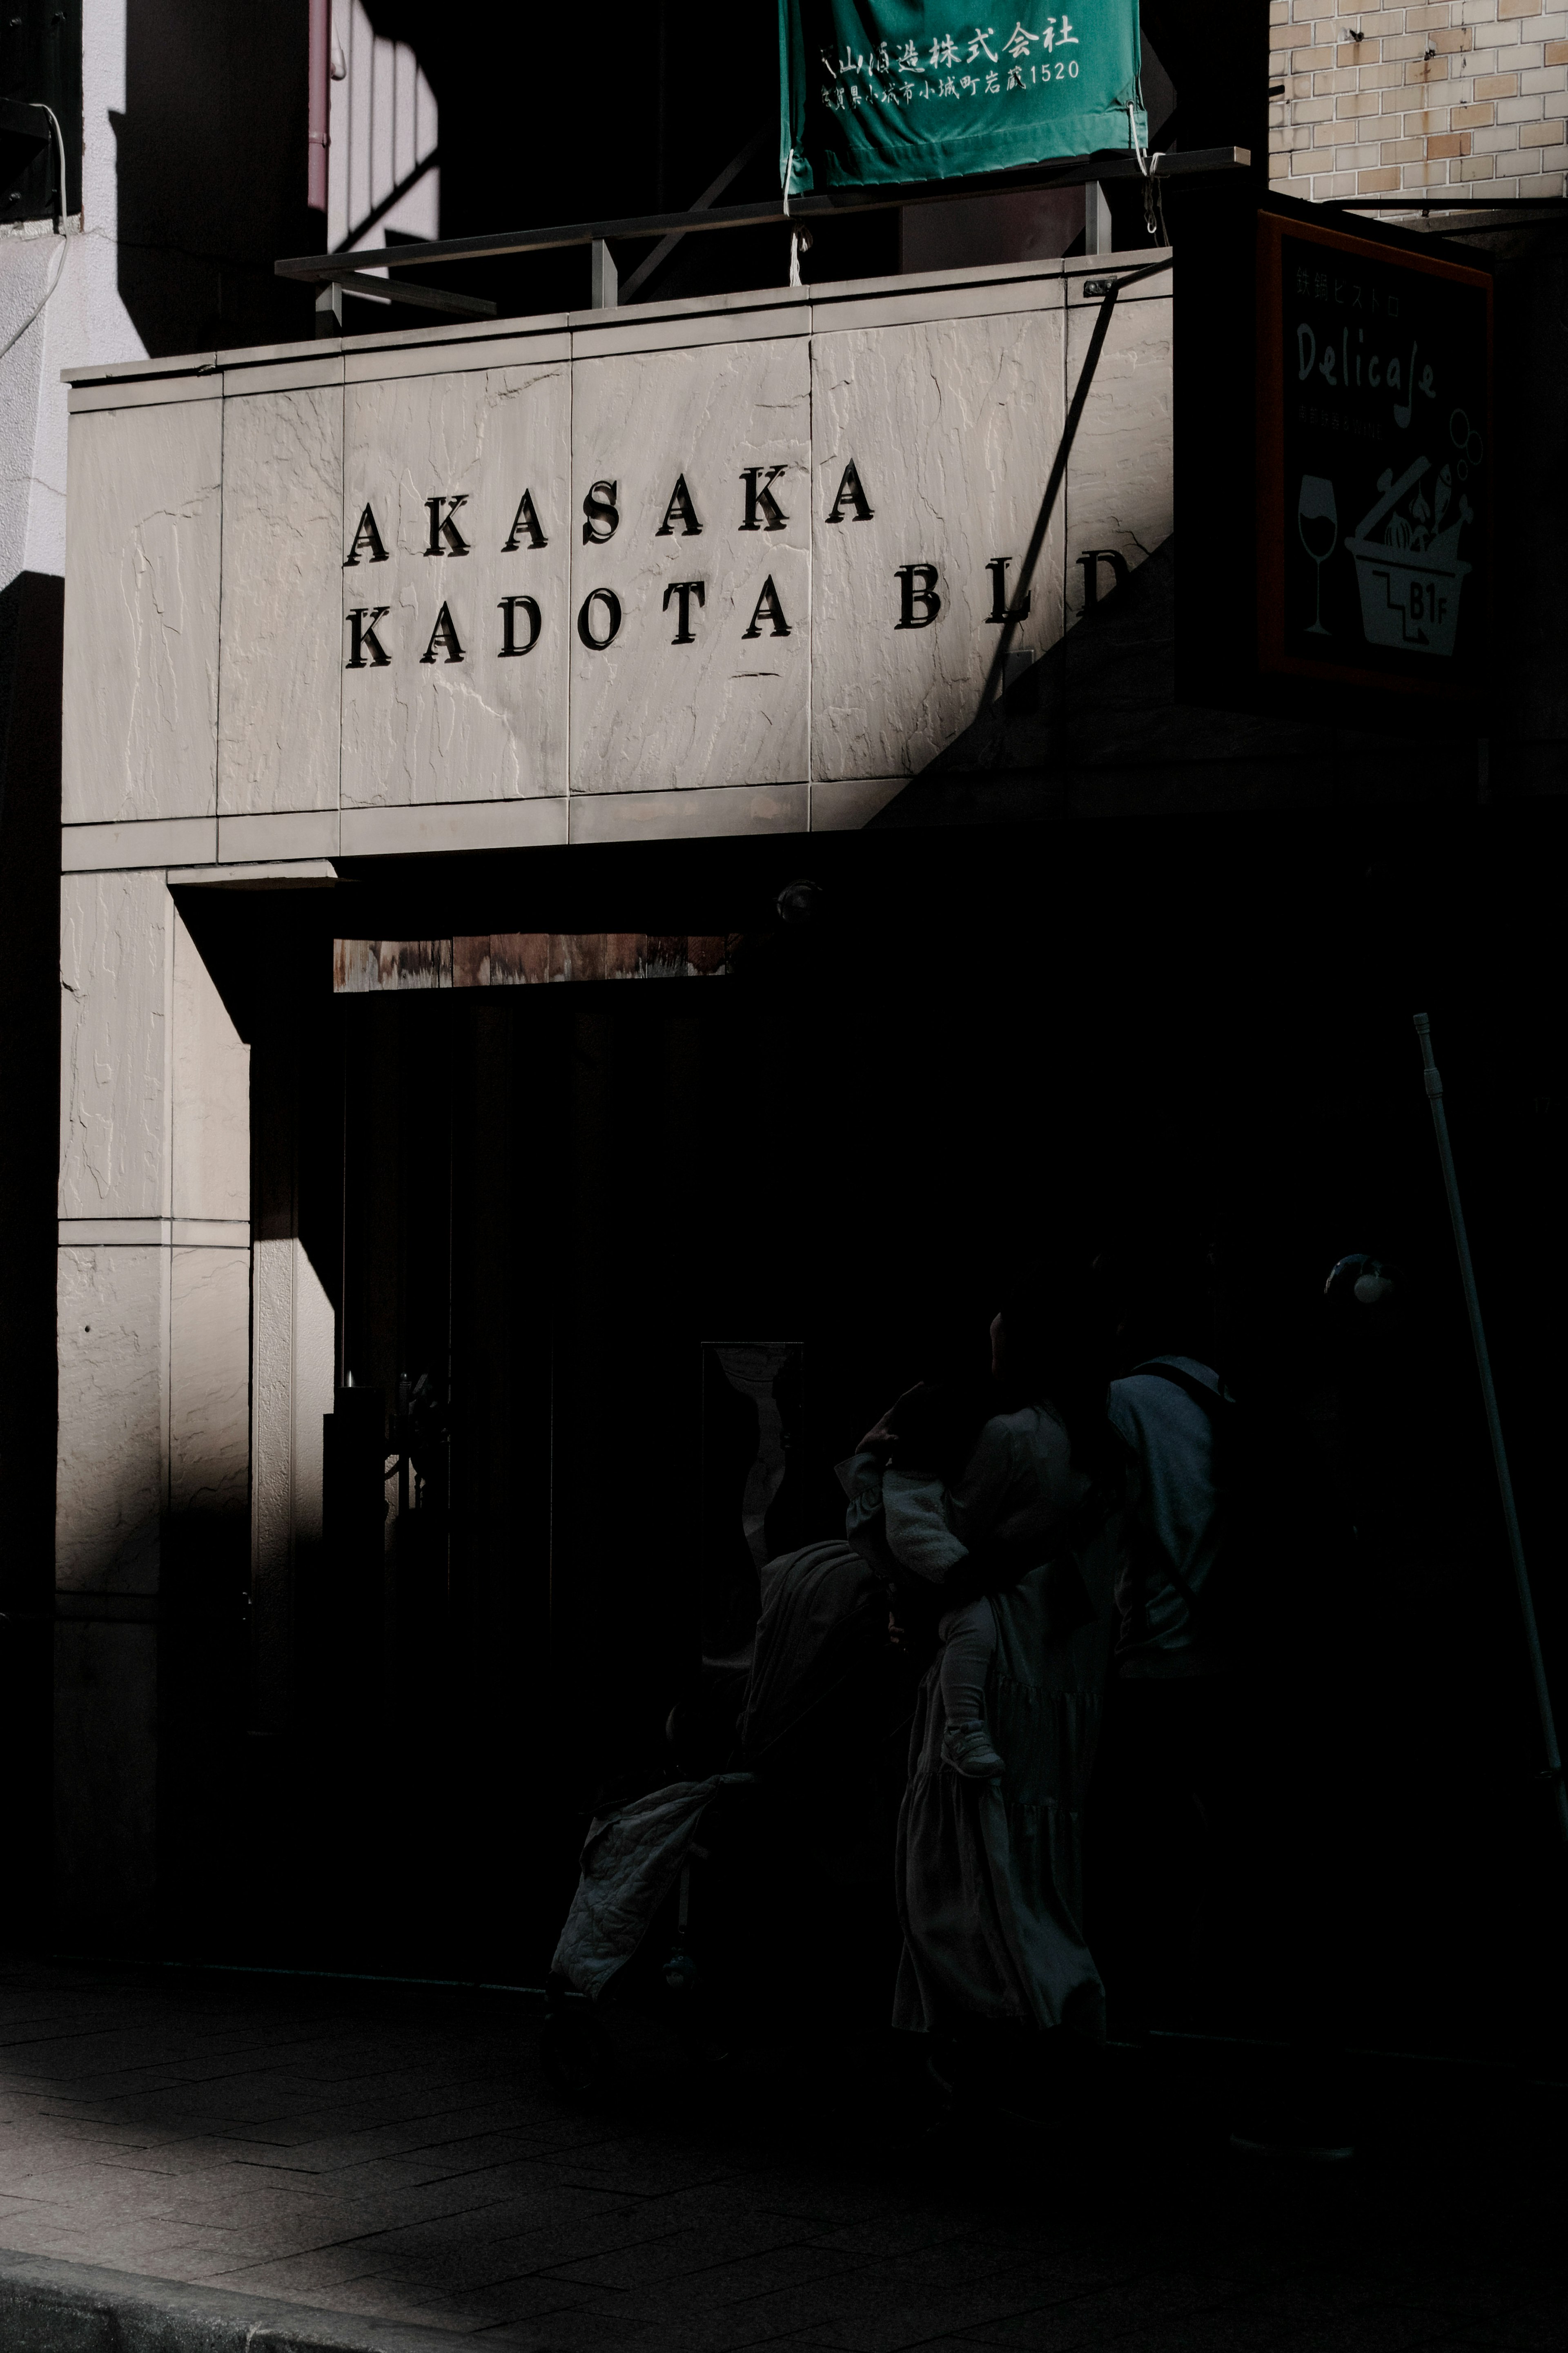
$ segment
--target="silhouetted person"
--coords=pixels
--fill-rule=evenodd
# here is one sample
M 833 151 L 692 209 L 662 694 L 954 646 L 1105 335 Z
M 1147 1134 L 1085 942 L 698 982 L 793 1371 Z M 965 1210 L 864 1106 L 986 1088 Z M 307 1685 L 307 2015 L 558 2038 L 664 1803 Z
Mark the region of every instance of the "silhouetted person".
M 1118 1621 L 1107 1729 L 1095 1799 L 1101 1850 L 1089 1865 L 1106 1904 L 1096 1934 L 1109 1977 L 1113 2027 L 1121 2033 L 1145 2031 L 1158 2005 L 1173 2023 L 1199 2015 L 1213 1993 L 1223 1833 L 1236 1745 L 1230 1666 L 1216 1583 L 1226 1522 L 1220 1493 L 1221 1417 L 1233 1408 L 1218 1372 L 1214 1287 L 1205 1255 L 1194 1248 L 1142 1245 L 1102 1259 L 1099 1268 L 1124 1372 L 1109 1388 L 1108 1419 L 1122 1451 L 1121 1537 L 1116 1587 Z

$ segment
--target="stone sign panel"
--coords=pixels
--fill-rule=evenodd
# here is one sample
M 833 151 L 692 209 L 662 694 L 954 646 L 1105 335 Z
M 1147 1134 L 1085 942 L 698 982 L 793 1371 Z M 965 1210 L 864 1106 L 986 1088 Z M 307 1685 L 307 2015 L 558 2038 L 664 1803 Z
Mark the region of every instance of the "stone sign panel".
M 797 337 L 584 360 L 575 370 L 573 428 L 573 607 L 570 624 L 574 789 L 585 793 L 785 783 L 806 776 L 811 628 L 811 396 L 808 339 Z
M 342 577 L 342 800 L 345 807 L 561 796 L 567 790 L 566 615 L 571 573 L 570 522 L 571 375 L 565 364 L 482 369 L 352 384 L 345 388 Z
M 455 328 L 98 376 L 73 392 L 73 545 L 68 640 L 67 864 L 95 866 L 366 854 L 858 822 L 974 722 L 1006 619 L 1015 656 L 1039 656 L 1060 638 L 1077 587 L 1071 516 L 1093 512 L 1096 541 L 1136 563 L 1170 532 L 1169 277 L 1130 290 L 1066 482 L 1030 583 L 1018 577 L 1053 465 L 1098 298 L 1084 295 L 1086 265 L 1054 262 L 973 272 L 961 284 L 810 290 L 476 331 Z

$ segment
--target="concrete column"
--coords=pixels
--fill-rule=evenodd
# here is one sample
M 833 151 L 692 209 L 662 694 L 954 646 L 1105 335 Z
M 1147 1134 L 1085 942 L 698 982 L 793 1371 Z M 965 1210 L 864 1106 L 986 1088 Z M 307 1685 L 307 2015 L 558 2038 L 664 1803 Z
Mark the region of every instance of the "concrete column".
M 96 1930 L 132 1934 L 150 1926 L 166 1852 L 169 1807 L 187 1793 L 172 1762 L 192 1764 L 181 1671 L 199 1665 L 187 1630 L 239 1621 L 248 1482 L 248 1056 L 158 871 L 68 875 L 62 880 L 62 1016 L 58 1312 L 59 1405 L 56 1508 L 56 1890 L 63 1912 Z
M 334 1409 L 335 1323 L 333 1307 L 297 1232 L 259 1236 L 253 1244 L 250 1723 L 253 1732 L 275 1736 L 288 1731 L 293 1703 L 293 1606 L 298 1571 L 321 1540 L 323 1419 Z

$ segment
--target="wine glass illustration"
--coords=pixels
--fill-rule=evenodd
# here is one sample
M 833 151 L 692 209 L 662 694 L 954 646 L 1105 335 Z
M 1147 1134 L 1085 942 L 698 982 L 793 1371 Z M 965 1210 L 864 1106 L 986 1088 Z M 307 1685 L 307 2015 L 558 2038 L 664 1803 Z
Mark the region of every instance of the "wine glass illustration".
M 1316 566 L 1315 617 L 1308 634 L 1331 634 L 1321 621 L 1321 566 L 1338 544 L 1337 511 L 1332 481 L 1321 477 L 1302 476 L 1298 506 L 1298 529 L 1303 546 Z

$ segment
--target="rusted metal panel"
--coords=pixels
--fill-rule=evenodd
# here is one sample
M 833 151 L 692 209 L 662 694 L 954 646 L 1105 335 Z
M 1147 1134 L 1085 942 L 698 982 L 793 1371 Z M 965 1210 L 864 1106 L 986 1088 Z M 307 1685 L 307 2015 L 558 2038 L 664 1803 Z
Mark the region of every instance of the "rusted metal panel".
M 645 976 L 653 978 L 687 977 L 687 935 L 647 935 L 644 968 Z
M 549 952 L 549 934 L 491 934 L 489 944 L 489 986 L 539 985 L 550 978 Z
M 739 935 L 561 934 L 521 934 L 458 936 L 441 941 L 333 941 L 333 992 L 362 993 L 419 988 L 475 988 L 584 981 L 720 976 L 729 971 Z
M 458 935 L 452 940 L 452 986 L 456 988 L 489 987 L 492 978 L 491 965 L 492 942 L 489 935 Z
M 452 940 L 339 940 L 333 942 L 333 985 L 335 993 L 373 993 L 419 988 L 450 988 L 453 985 Z
M 605 976 L 605 934 L 563 935 L 562 943 L 565 960 L 564 977 L 578 981 L 603 979 Z
M 627 979 L 646 977 L 646 934 L 605 934 L 605 940 L 604 969 L 606 979 Z
M 452 987 L 452 941 L 447 939 L 381 943 L 381 987 L 403 989 Z

